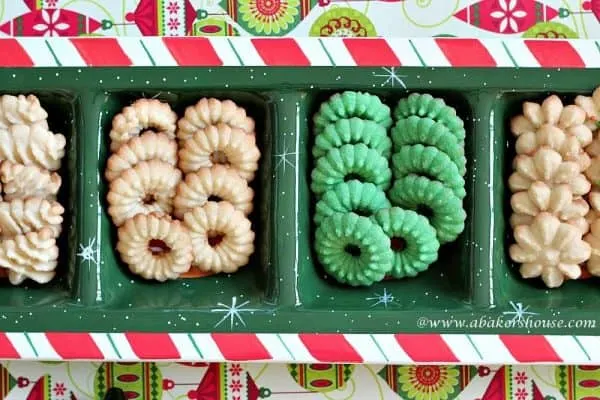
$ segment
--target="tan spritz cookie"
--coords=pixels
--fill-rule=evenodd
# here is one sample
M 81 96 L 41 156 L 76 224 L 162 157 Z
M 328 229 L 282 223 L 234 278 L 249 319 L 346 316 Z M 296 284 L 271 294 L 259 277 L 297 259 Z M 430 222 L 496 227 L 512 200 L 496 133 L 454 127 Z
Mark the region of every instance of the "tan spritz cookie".
M 246 115 L 245 109 L 239 106 L 231 100 L 219 100 L 215 98 L 201 98 L 195 105 L 187 107 L 183 118 L 178 121 L 177 137 L 181 140 L 187 140 L 199 129 L 203 129 L 208 126 L 223 123 L 242 130 L 249 134 L 254 134 L 255 124 L 254 120 Z
M 10 238 L 17 235 L 39 230 L 46 227 L 51 230 L 53 237 L 59 237 L 62 226 L 64 209 L 62 205 L 55 201 L 51 201 L 38 197 L 32 197 L 25 199 L 21 198 L 0 202 L 0 238 Z
M 561 184 L 565 183 L 570 185 L 571 190 L 574 196 L 580 196 L 588 193 L 591 187 L 590 183 L 584 175 L 580 173 L 580 167 L 576 162 L 570 161 L 564 161 L 561 155 L 556 151 L 545 147 L 540 149 L 532 156 L 521 154 L 514 158 L 513 165 L 515 171 L 509 178 L 509 188 L 514 192 L 528 190 L 531 185 L 537 181 L 545 182 L 551 185 Z
M 243 178 L 249 181 L 253 180 L 260 156 L 260 152 L 256 144 L 255 136 L 246 134 L 243 130 L 231 127 L 223 122 L 216 125 L 211 125 L 205 128 L 197 130 L 189 139 L 185 140 L 179 154 L 179 167 L 184 173 L 193 172 L 205 167 L 210 167 L 216 164 L 220 164 L 228 166 L 235 171 Z
M 520 135 L 517 140 L 515 146 L 517 154 L 523 154 L 532 155 L 539 149 L 543 147 L 548 147 L 558 152 L 562 156 L 565 161 L 574 161 L 578 163 L 581 171 L 587 170 L 591 162 L 589 155 L 584 151 L 580 142 L 574 135 L 568 134 L 562 129 L 554 125 L 548 124 L 543 124 L 536 132 L 526 132 Z
M 585 124 L 593 131 L 597 130 L 599 126 L 597 125 L 600 121 L 600 86 L 593 91 L 593 93 L 591 97 L 580 95 L 575 98 L 575 103 L 585 111 L 587 119 Z
M 106 179 L 110 182 L 116 179 L 125 171 L 134 167 L 142 161 L 157 160 L 162 161 L 174 166 L 177 164 L 177 142 L 164 133 L 154 133 L 149 131 L 143 133 L 138 137 L 134 137 L 118 148 L 118 150 L 109 157 L 105 174 Z
M 513 228 L 519 225 L 530 225 L 538 214 L 545 211 L 557 216 L 562 222 L 566 222 L 576 226 L 584 233 L 588 231 L 588 224 L 585 217 L 589 210 L 589 206 L 585 200 L 581 197 L 574 199 L 569 185 L 563 184 L 552 186 L 540 181 L 535 181 L 527 191 L 518 192 L 512 195 L 511 200 L 511 206 L 514 212 L 510 218 L 510 223 Z
M 248 264 L 249 258 L 254 251 L 254 242 L 255 234 L 252 230 L 250 222 L 241 211 L 235 209 L 233 205 L 227 201 L 215 202 L 209 201 L 204 206 L 195 208 L 184 215 L 184 222 L 190 233 L 194 257 L 193 265 L 204 271 L 216 273 L 224 272 L 231 273 Z
M 173 208 L 173 200 L 175 196 L 177 186 L 181 180 L 182 173 L 169 163 L 157 160 L 139 162 L 134 168 L 124 171 L 122 175 L 111 183 L 107 198 L 109 205 L 108 212 L 116 226 L 120 226 L 128 219 L 140 213 L 145 214 L 156 212 L 170 214 Z
M 172 220 L 169 215 L 151 214 L 139 214 L 127 220 L 118 230 L 118 240 L 117 249 L 122 259 L 133 273 L 141 276 L 146 279 L 161 281 L 178 278 L 180 274 L 187 272 L 190 268 L 193 258 L 190 236 L 187 230 L 180 221 Z
M 0 160 L 5 160 L 26 165 L 36 165 L 40 167 L 51 171 L 55 171 L 59 169 L 61 165 L 61 161 L 65 153 L 66 138 L 60 134 L 54 134 L 43 127 L 38 125 L 29 126 L 25 125 L 13 125 L 6 129 L 0 129 Z
M 56 244 L 56 240 L 51 229 L 44 228 L 39 231 L 31 232 L 22 235 L 18 235 L 13 238 L 0 241 L 0 266 L 7 269 L 13 273 L 9 275 L 12 284 L 20 284 L 26 277 L 40 283 L 48 283 L 54 276 L 58 261 L 59 250 Z
M 516 262 L 521 263 L 520 272 L 523 278 L 530 278 L 541 277 L 545 284 L 551 288 L 561 286 L 565 279 L 577 279 L 581 274 L 580 264 L 589 259 L 591 252 L 590 245 L 582 239 L 582 232 L 575 226 L 561 222 L 558 218 L 548 213 L 544 212 L 537 215 L 531 225 L 520 225 L 515 228 L 514 235 L 517 243 L 510 246 L 509 250 L 511 259 Z
M 37 125 L 47 130 L 48 128 L 47 120 L 48 114 L 42 107 L 38 98 L 34 95 L 20 95 L 16 96 L 10 95 L 4 95 L 0 97 L 0 129 L 6 129 L 13 125 Z
M 60 188 L 62 181 L 61 176 L 57 173 L 48 171 L 35 165 L 26 165 L 5 161 L 0 164 L 0 180 L 3 184 L 4 200 L 8 201 L 19 198 L 38 197 L 54 200 Z
M 562 129 L 568 134 L 577 137 L 583 148 L 592 142 L 592 132 L 586 124 L 586 112 L 580 107 L 576 105 L 569 105 L 565 107 L 559 97 L 555 95 L 551 95 L 543 101 L 541 105 L 533 102 L 525 102 L 523 105 L 523 114 L 512 119 L 511 124 L 511 131 L 517 136 L 530 132 L 535 132 L 542 126 L 546 124 L 554 125 Z
M 177 194 L 174 200 L 174 213 L 175 217 L 182 219 L 185 213 L 197 207 L 202 206 L 208 201 L 227 201 L 233 204 L 234 207 L 246 215 L 252 212 L 254 192 L 252 188 L 248 186 L 248 182 L 232 170 L 222 165 L 216 165 L 210 168 L 203 168 L 195 172 L 187 174 L 184 179 L 177 188 Z
M 110 149 L 114 152 L 122 145 L 127 142 L 133 137 L 137 136 L 143 131 L 150 129 L 164 133 L 170 138 L 175 138 L 177 116 L 168 104 L 156 99 L 138 99 L 131 105 L 124 108 L 121 113 L 116 115 L 113 119 L 110 133 L 111 145 Z
M 590 273 L 595 276 L 600 276 L 600 219 L 596 219 L 591 223 L 590 228 L 590 232 L 583 239 L 590 245 L 591 249 L 591 255 L 587 263 L 587 268 Z

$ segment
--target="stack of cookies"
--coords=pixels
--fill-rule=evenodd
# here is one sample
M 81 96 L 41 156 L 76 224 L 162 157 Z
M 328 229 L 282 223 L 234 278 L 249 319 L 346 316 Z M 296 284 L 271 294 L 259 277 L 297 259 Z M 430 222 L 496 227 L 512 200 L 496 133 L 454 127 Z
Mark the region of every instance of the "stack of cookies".
M 464 184 L 462 177 L 465 171 L 464 144 L 464 127 L 453 109 L 427 95 L 414 95 L 400 102 L 396 112 L 397 122 L 390 139 L 387 130 L 392 124 L 390 109 L 376 95 L 356 92 L 343 92 L 332 96 L 328 101 L 322 104 L 314 119 L 316 137 L 313 152 L 315 159 L 311 188 L 318 199 L 314 219 L 316 224 L 315 247 L 318 258 L 327 273 L 340 282 L 354 286 L 369 285 L 387 277 L 398 278 L 415 277 L 437 260 L 440 241 L 447 242 L 455 239 L 464 228 L 465 213 L 462 207 Z M 393 158 L 396 183 L 388 193 L 393 177 L 388 163 L 392 152 L 392 140 L 396 153 Z M 421 204 L 430 207 L 434 214 L 425 216 L 415 211 Z M 433 176 L 434 180 L 415 174 L 426 174 Z
M 466 194 L 464 176 L 466 172 L 466 160 L 464 150 L 465 130 L 463 121 L 457 114 L 455 109 L 445 103 L 443 99 L 436 98 L 428 94 L 414 93 L 399 101 L 394 113 L 396 123 L 392 130 L 392 138 L 394 149 L 392 160 L 395 181 L 389 193 L 390 199 L 395 205 L 413 210 L 424 216 L 434 229 L 440 244 L 452 242 L 463 232 L 466 215 L 463 205 L 463 200 Z
M 118 230 L 119 241 L 117 247 L 122 259 L 129 267 L 132 272 L 145 278 L 163 281 L 176 278 L 190 268 L 191 257 L 190 240 L 186 230 L 179 221 L 172 220 L 173 202 L 177 186 L 180 182 L 182 175 L 177 166 L 177 143 L 175 139 L 177 116 L 169 105 L 156 99 L 138 99 L 114 117 L 110 134 L 110 149 L 112 153 L 108 160 L 105 175 L 109 185 L 109 192 L 107 198 L 109 205 L 108 212 Z
M 44 284 L 53 279 L 58 262 L 59 250 L 55 241 L 61 233 L 64 209 L 62 205 L 55 200 L 62 181 L 58 173 L 65 150 L 66 140 L 63 135 L 50 132 L 47 121 L 47 113 L 34 95 L 0 96 L 0 180 L 2 184 L 2 196 L 0 203 L 0 268 L 6 272 L 11 283 L 17 285 L 28 279 Z
M 517 137 L 515 149 L 517 154 L 513 162 L 514 173 L 509 177 L 509 186 L 512 192 L 511 205 L 513 212 L 510 221 L 516 243 L 509 248 L 512 260 L 521 264 L 520 273 L 523 278 L 540 278 L 550 288 L 561 286 L 566 279 L 579 279 L 582 275 L 581 264 L 588 260 L 592 252 L 590 244 L 596 245 L 595 233 L 600 233 L 600 226 L 594 223 L 596 210 L 591 212 L 585 197 L 590 191 L 591 184 L 586 175 L 593 177 L 599 145 L 594 139 L 585 110 L 577 105 L 564 106 L 559 97 L 552 95 L 539 104 L 531 102 L 523 103 L 523 113 L 511 120 L 511 131 Z M 591 203 L 597 203 L 596 195 L 590 194 Z M 593 228 L 591 234 L 583 238 L 592 223 Z
M 179 141 L 179 166 L 186 178 L 178 186 L 174 202 L 174 212 L 176 217 L 182 219 L 191 237 L 193 257 L 192 265 L 201 271 L 211 273 L 232 273 L 248 263 L 250 255 L 254 252 L 254 242 L 255 236 L 248 216 L 253 208 L 254 190 L 248 185 L 254 178 L 257 170 L 260 152 L 256 144 L 254 120 L 247 115 L 246 111 L 231 100 L 220 100 L 213 98 L 202 98 L 196 104 L 187 108 L 184 116 L 178 123 L 177 137 Z
M 108 162 L 105 176 L 110 183 L 108 197 L 109 213 L 119 230 L 117 250 L 131 271 L 147 279 L 162 281 L 177 278 L 194 267 L 205 273 L 233 272 L 246 264 L 254 249 L 254 234 L 247 216 L 252 210 L 254 193 L 247 183 L 254 178 L 260 156 L 255 140 L 254 122 L 243 109 L 230 100 L 221 101 L 213 98 L 203 98 L 196 105 L 188 107 L 183 118 L 179 120 L 168 104 L 155 99 L 139 99 L 113 119 L 113 127 L 110 134 L 112 154 Z
M 584 240 L 590 244 L 592 251 L 589 259 L 587 262 L 587 269 L 590 274 L 594 276 L 600 276 L 600 137 L 598 133 L 600 126 L 600 86 L 593 91 L 592 96 L 585 96 L 581 95 L 576 97 L 575 102 L 586 114 L 585 125 L 594 135 L 592 142 L 584 149 L 591 158 L 589 167 L 586 169 L 585 174 L 590 181 L 592 186 L 587 198 L 590 209 L 586 215 L 586 219 L 590 228 L 588 234 L 584 236 Z

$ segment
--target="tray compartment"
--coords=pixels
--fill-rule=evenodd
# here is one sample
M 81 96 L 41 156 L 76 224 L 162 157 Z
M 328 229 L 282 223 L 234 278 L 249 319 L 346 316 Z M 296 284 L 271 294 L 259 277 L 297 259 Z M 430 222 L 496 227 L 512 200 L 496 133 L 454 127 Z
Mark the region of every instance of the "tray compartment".
M 471 321 L 483 317 L 495 318 L 510 309 L 509 301 L 522 302 L 549 320 L 565 311 L 577 311 L 576 318 L 595 318 L 598 295 L 592 281 L 570 282 L 560 289 L 550 291 L 519 278 L 507 257 L 508 177 L 512 149 L 506 148 L 510 134 L 505 125 L 524 99 L 539 100 L 549 91 L 572 95 L 590 92 L 598 84 L 597 71 L 502 69 L 490 73 L 490 69 L 398 68 L 395 73 L 411 91 L 433 93 L 457 108 L 467 125 L 467 196 L 464 202 L 468 217 L 466 230 L 456 243 L 441 253 L 439 263 L 415 279 L 383 282 L 365 290 L 343 287 L 323 278 L 323 271 L 316 268 L 312 245 L 314 200 L 309 189 L 313 142 L 311 119 L 319 104 L 332 93 L 345 90 L 362 90 L 381 95 L 390 106 L 409 93 L 381 68 L 188 68 L 135 68 L 94 68 L 0 69 L 0 93 L 35 92 L 72 130 L 65 166 L 72 172 L 64 181 L 63 192 L 70 195 L 71 229 L 68 233 L 65 272 L 50 286 L 9 287 L 0 283 L 0 319 L 3 331 L 133 331 L 204 332 L 227 331 L 243 332 L 452 333 L 525 333 L 524 329 L 418 324 L 424 315 L 431 320 L 451 319 Z M 103 177 L 107 155 L 109 126 L 113 116 L 137 97 L 158 95 L 172 104 L 179 113 L 205 95 L 238 100 L 265 129 L 257 133 L 262 152 L 261 169 L 254 183 L 257 193 L 253 218 L 260 247 L 253 264 L 236 274 L 158 284 L 145 282 L 130 274 L 115 254 L 116 231 L 106 213 L 106 184 Z M 597 335 L 598 326 L 593 329 L 532 329 L 529 333 Z M 220 322 L 233 301 L 244 307 L 240 320 Z M 81 245 L 95 251 L 93 261 L 77 256 Z M 393 295 L 393 302 L 377 305 L 383 292 Z M 438 277 L 442 268 L 448 269 L 447 281 Z M 292 164 L 279 164 L 284 154 Z
M 271 144 L 267 138 L 273 135 L 272 117 L 273 113 L 268 97 L 256 92 L 228 91 L 208 91 L 126 90 L 107 91 L 96 104 L 96 115 L 100 115 L 94 135 L 100 138 L 97 144 L 98 161 L 90 164 L 99 178 L 99 199 L 101 206 L 97 225 L 101 264 L 100 285 L 103 301 L 112 308 L 138 308 L 142 309 L 175 308 L 201 309 L 236 296 L 244 301 L 249 300 L 254 305 L 272 301 L 273 294 L 270 264 L 271 238 L 270 215 L 272 206 L 271 191 Z M 183 115 L 186 106 L 195 104 L 201 97 L 216 97 L 222 99 L 231 99 L 244 108 L 256 121 L 257 142 L 262 154 L 257 176 L 251 184 L 255 191 L 255 209 L 250 216 L 256 235 L 256 250 L 248 265 L 233 275 L 223 274 L 197 279 L 184 279 L 163 283 L 148 282 L 130 273 L 125 264 L 121 262 L 116 248 L 117 232 L 107 212 L 106 196 L 108 188 L 104 175 L 110 142 L 109 134 L 113 118 L 122 108 L 143 97 L 156 98 L 169 103 L 179 116 Z
M 512 172 L 512 161 L 515 156 L 515 138 L 510 131 L 510 121 L 512 117 L 522 113 L 522 102 L 529 101 L 540 103 L 551 94 L 558 94 L 565 105 L 572 104 L 578 94 L 589 94 L 599 82 L 595 79 L 584 74 L 582 78 L 570 81 L 569 88 L 558 87 L 550 91 L 528 90 L 502 91 L 497 97 L 494 107 L 494 167 L 496 179 L 494 186 L 494 200 L 497 212 L 494 213 L 493 231 L 496 239 L 491 249 L 494 261 L 495 301 L 502 304 L 517 299 L 538 310 L 547 307 L 588 308 L 600 302 L 600 293 L 597 289 L 599 280 L 595 278 L 565 282 L 559 289 L 548 289 L 540 279 L 522 279 L 518 271 L 519 265 L 510 259 L 508 249 L 514 240 L 509 220 L 512 210 L 510 203 L 511 192 L 508 186 L 508 179 Z
M 443 245 L 437 262 L 430 266 L 429 270 L 413 278 L 398 280 L 386 280 L 365 288 L 355 288 L 341 285 L 327 275 L 318 261 L 314 249 L 314 236 L 316 228 L 313 219 L 316 202 L 316 198 L 310 190 L 311 174 L 314 164 L 312 153 L 314 138 L 312 117 L 318 110 L 319 106 L 333 94 L 346 89 L 310 91 L 307 97 L 307 107 L 310 111 L 307 123 L 300 128 L 300 162 L 298 173 L 303 174 L 299 187 L 301 231 L 307 233 L 300 235 L 299 293 L 302 305 L 309 309 L 317 309 L 370 310 L 377 301 L 378 296 L 387 293 L 393 296 L 393 302 L 386 307 L 397 310 L 458 309 L 468 307 L 474 296 L 471 271 L 475 256 L 474 240 L 475 203 L 472 194 L 476 184 L 474 170 L 478 167 L 473 163 L 480 161 L 475 157 L 477 144 L 473 139 L 473 117 L 471 100 L 467 94 L 455 91 L 442 91 L 425 88 L 413 87 L 411 91 L 427 93 L 443 98 L 448 104 L 456 108 L 459 116 L 464 120 L 467 133 L 465 148 L 467 160 L 467 172 L 465 176 L 467 195 L 463 202 L 467 215 L 465 230 L 454 242 Z M 411 92 L 399 90 L 362 89 L 380 96 L 384 102 L 394 109 L 399 99 L 407 96 Z M 357 90 L 355 87 L 346 90 Z
M 63 229 L 57 241 L 59 248 L 59 260 L 56 277 L 49 283 L 45 285 L 40 285 L 30 280 L 26 280 L 22 285 L 14 286 L 6 279 L 0 279 L 0 307 L 30 307 L 44 305 L 55 305 L 63 303 L 69 299 L 76 273 L 77 234 L 75 218 L 79 207 L 77 196 L 80 190 L 81 176 L 77 171 L 81 171 L 81 159 L 78 154 L 77 150 L 82 139 L 78 119 L 80 100 L 75 91 L 56 89 L 42 89 L 39 85 L 31 86 L 31 82 L 25 80 L 15 74 L 14 79 L 22 82 L 19 89 L 10 88 L 6 90 L 0 84 L 0 94 L 33 94 L 37 96 L 42 106 L 48 113 L 48 122 L 50 130 L 55 133 L 61 133 L 66 137 L 67 143 L 61 168 L 58 172 L 63 180 L 57 199 L 65 209 L 63 216 Z

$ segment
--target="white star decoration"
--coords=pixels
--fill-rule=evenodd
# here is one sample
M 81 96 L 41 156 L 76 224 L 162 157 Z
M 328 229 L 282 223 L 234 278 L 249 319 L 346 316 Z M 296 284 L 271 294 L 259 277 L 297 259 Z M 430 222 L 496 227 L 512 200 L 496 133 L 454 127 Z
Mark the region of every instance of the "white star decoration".
M 389 68 L 383 67 L 383 73 L 377 75 L 374 71 L 372 76 L 380 78 L 385 78 L 385 82 L 381 83 L 382 88 L 388 84 L 392 87 L 396 87 L 394 86 L 397 85 L 405 89 L 407 88 L 404 82 L 401 78 L 407 77 L 404 75 L 397 75 L 395 66 Z
M 287 144 L 283 152 L 279 154 L 275 154 L 274 156 L 277 160 L 277 162 L 275 166 L 276 170 L 282 166 L 283 167 L 283 171 L 282 171 L 285 175 L 287 165 L 293 169 L 295 169 L 295 165 L 294 163 L 296 152 L 289 152 L 289 147 L 288 149 Z M 289 158 L 288 160 L 288 156 L 292 156 L 292 160 L 291 162 Z
M 240 313 L 246 312 L 250 312 L 259 311 L 256 309 L 244 308 L 244 306 L 248 305 L 251 301 L 246 301 L 238 305 L 236 296 L 234 296 L 231 301 L 231 305 L 227 305 L 223 303 L 217 303 L 218 308 L 214 308 L 209 311 L 216 313 L 226 313 L 221 320 L 216 323 L 215 328 L 220 325 L 228 319 L 230 320 L 230 329 L 233 329 L 234 323 L 236 320 L 244 326 L 246 326 L 245 322 L 242 317 Z
M 82 262 L 92 262 L 97 265 L 98 264 L 97 255 L 98 255 L 97 250 L 95 247 L 96 243 L 96 238 L 95 237 L 88 239 L 88 243 L 85 247 L 81 242 L 79 245 L 79 251 L 76 255 L 82 258 Z
M 514 311 L 507 311 L 503 312 L 503 315 L 512 315 L 513 317 L 510 322 L 521 322 L 526 315 L 538 315 L 538 313 L 527 311 L 529 308 L 529 306 L 525 306 L 525 308 L 521 302 L 516 303 L 512 301 L 509 302 Z
M 395 299 L 392 293 L 388 293 L 386 288 L 384 288 L 383 293 L 383 294 L 374 293 L 374 297 L 369 297 L 365 299 L 368 301 L 377 301 L 371 305 L 371 307 L 375 307 L 380 304 L 383 304 L 386 309 L 387 305 L 395 302 Z

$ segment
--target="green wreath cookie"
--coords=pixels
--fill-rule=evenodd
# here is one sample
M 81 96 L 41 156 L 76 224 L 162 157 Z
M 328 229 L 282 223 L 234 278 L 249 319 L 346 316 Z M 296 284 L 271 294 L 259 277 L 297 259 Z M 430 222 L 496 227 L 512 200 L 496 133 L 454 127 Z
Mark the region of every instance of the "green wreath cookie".
M 464 198 L 466 194 L 465 187 L 465 182 L 456 165 L 446 154 L 434 147 L 417 144 L 417 145 L 404 146 L 396 153 L 392 157 L 394 177 L 398 179 L 410 174 L 424 175 L 441 182 L 451 189 L 456 196 L 460 199 Z
M 375 122 L 358 118 L 352 118 L 350 119 L 341 119 L 326 126 L 322 132 L 316 136 L 313 148 L 313 156 L 316 158 L 323 156 L 331 149 L 336 147 L 340 147 L 345 144 L 354 144 L 363 143 L 369 147 L 377 151 L 386 158 L 390 156 L 392 144 L 391 140 L 387 135 L 386 129 Z
M 352 181 L 339 183 L 331 190 L 326 191 L 322 198 L 317 202 L 314 220 L 317 225 L 321 223 L 326 218 L 335 214 L 353 212 L 359 215 L 369 217 L 382 208 L 389 208 L 391 205 L 385 194 L 385 192 L 373 184 L 360 182 L 356 180 L 350 180 Z
M 326 126 L 340 119 L 348 119 L 354 117 L 373 121 L 381 125 L 387 129 L 392 125 L 391 111 L 387 105 L 383 104 L 378 96 L 367 93 L 348 91 L 341 93 L 336 93 L 327 101 L 321 104 L 320 108 L 314 117 L 315 131 L 316 134 L 320 133 Z
M 401 99 L 394 111 L 394 115 L 397 120 L 411 116 L 427 117 L 446 125 L 459 142 L 464 141 L 466 135 L 463 120 L 457 116 L 456 110 L 452 107 L 448 106 L 442 99 L 436 98 L 428 94 L 413 93 L 406 98 Z
M 389 167 L 387 159 L 374 150 L 361 143 L 354 145 L 344 145 L 339 148 L 333 148 L 324 156 L 318 159 L 316 166 L 313 170 L 311 175 L 312 181 L 311 188 L 314 193 L 318 195 L 332 189 L 338 184 L 352 179 L 356 179 L 365 182 L 369 182 L 384 190 L 390 187 L 391 179 L 391 171 Z
M 409 145 L 420 144 L 432 146 L 437 148 L 448 155 L 458 168 L 462 176 L 466 173 L 466 159 L 464 153 L 464 147 L 458 143 L 455 136 L 451 134 L 448 128 L 443 124 L 435 121 L 429 118 L 423 118 L 415 116 L 410 117 L 399 120 L 392 129 L 391 133 L 395 151 L 398 151 L 402 146 Z
M 396 207 L 381 209 L 370 218 L 379 225 L 390 239 L 391 246 L 394 256 L 392 269 L 390 273 L 394 278 L 414 277 L 419 273 L 425 271 L 431 264 L 437 260 L 440 244 L 436 236 L 436 232 L 427 219 L 413 211 Z
M 390 240 L 384 232 L 382 228 L 368 218 L 352 213 L 336 214 L 324 220 L 321 225 L 317 228 L 315 236 L 315 248 L 318 259 L 327 273 L 338 281 L 353 286 L 368 286 L 383 279 L 392 267 L 393 254 L 390 245 Z
M 463 231 L 465 226 L 466 214 L 463 208 L 462 201 L 454 195 L 451 190 L 439 182 L 431 180 L 425 177 L 419 177 L 414 175 L 410 175 L 403 178 L 396 180 L 392 188 L 388 193 L 390 199 L 393 204 L 404 208 L 419 211 L 426 210 L 432 214 L 428 216 L 429 221 L 436 231 L 437 237 L 440 243 L 447 243 L 456 239 Z

